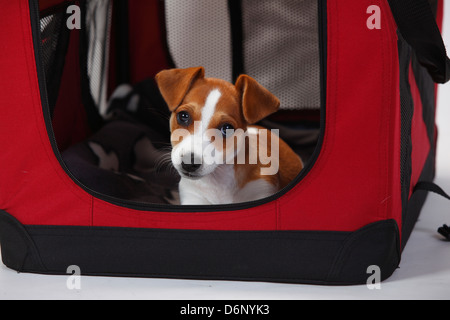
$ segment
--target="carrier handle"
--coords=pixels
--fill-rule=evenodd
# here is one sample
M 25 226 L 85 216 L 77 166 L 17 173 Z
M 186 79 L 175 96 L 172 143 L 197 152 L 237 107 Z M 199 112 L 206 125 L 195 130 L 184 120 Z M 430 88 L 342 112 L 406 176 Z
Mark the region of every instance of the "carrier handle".
M 428 0 L 388 0 L 392 12 L 400 32 L 408 44 L 413 48 L 417 55 L 419 62 L 427 69 L 433 80 L 437 83 L 447 83 L 450 79 L 450 60 L 447 55 L 446 49 L 438 26 L 430 4 Z
M 440 187 L 434 183 L 425 181 L 422 181 L 418 182 L 414 189 L 414 192 L 421 191 L 431 192 L 441 196 L 449 200 L 450 200 L 450 195 L 449 195 Z M 446 225 L 444 225 L 438 229 L 438 233 L 442 235 L 445 238 L 450 241 L 450 227 Z

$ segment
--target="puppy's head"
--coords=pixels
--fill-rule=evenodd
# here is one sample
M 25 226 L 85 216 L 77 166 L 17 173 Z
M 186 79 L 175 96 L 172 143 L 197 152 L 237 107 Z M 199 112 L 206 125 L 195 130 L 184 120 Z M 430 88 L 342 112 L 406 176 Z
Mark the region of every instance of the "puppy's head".
M 193 179 L 198 179 L 214 172 L 219 165 L 230 162 L 244 146 L 242 139 L 237 139 L 237 134 L 245 133 L 248 125 L 254 124 L 258 122 L 279 109 L 280 103 L 276 97 L 250 77 L 246 75 L 241 75 L 235 85 L 219 79 L 205 78 L 204 67 L 165 70 L 156 75 L 156 81 L 163 97 L 172 113 L 170 124 L 172 135 L 172 162 L 181 176 Z

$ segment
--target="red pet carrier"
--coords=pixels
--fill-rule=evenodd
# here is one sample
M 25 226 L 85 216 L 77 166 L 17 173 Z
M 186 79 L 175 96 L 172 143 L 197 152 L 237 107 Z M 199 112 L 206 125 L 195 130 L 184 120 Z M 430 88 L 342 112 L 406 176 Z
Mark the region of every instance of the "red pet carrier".
M 0 127 L 0 240 L 4 265 L 21 273 L 64 274 L 69 266 L 78 265 L 83 275 L 103 275 L 195 279 L 218 279 L 320 284 L 366 284 L 368 267 L 379 266 L 382 280 L 388 278 L 399 265 L 401 254 L 426 199 L 426 188 L 434 179 L 437 131 L 435 123 L 436 83 L 445 83 L 450 77 L 450 66 L 439 30 L 443 1 L 359 0 L 269 0 L 193 1 L 123 0 L 2 0 L 0 79 L 1 122 Z M 305 153 L 306 167 L 290 185 L 268 199 L 220 206 L 180 206 L 170 189 L 178 183 L 171 170 L 154 170 L 153 154 L 166 154 L 169 132 L 166 107 L 153 80 L 160 70 L 176 67 L 192 67 L 202 65 L 210 75 L 232 81 L 243 72 L 251 75 L 281 99 L 282 108 L 264 124 L 289 128 L 280 132 L 295 149 Z

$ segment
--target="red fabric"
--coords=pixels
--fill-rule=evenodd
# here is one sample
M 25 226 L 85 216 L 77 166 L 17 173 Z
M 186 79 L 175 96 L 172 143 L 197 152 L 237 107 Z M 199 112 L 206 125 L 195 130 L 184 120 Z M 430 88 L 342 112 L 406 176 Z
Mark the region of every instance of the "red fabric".
M 0 60 L 0 102 L 2 113 L 0 120 L 0 161 L 1 165 L 0 174 L 0 208 L 11 214 L 26 224 L 55 225 L 90 225 L 89 214 L 92 201 L 92 197 L 81 191 L 62 169 L 53 152 L 45 126 L 40 97 L 33 46 L 30 21 L 30 14 L 27 0 L 0 1 L 0 10 L 8 13 L 0 22 L 1 55 Z
M 421 97 L 412 68 L 410 66 L 409 79 L 412 97 L 414 102 L 414 112 L 412 122 L 411 134 L 412 142 L 412 171 L 410 191 L 410 197 L 412 194 L 415 186 L 419 180 L 420 177 L 431 149 L 426 125 L 423 116 L 423 107 Z
M 336 230 L 353 230 L 372 222 L 384 219 L 395 219 L 401 228 L 401 208 L 399 174 L 400 134 L 399 69 L 397 47 L 396 27 L 386 1 L 353 1 L 349 6 L 345 1 L 328 1 L 328 74 L 326 128 L 325 139 L 321 154 L 313 169 L 305 179 L 290 192 L 288 196 L 279 201 L 281 229 L 321 229 L 332 224 Z M 381 30 L 369 30 L 366 26 L 367 17 L 360 12 L 366 12 L 368 5 L 378 4 L 384 13 Z
M 366 0 L 347 2 L 340 0 L 328 0 L 328 63 L 326 127 L 324 143 L 319 158 L 310 172 L 296 187 L 276 201 L 254 208 L 236 211 L 212 213 L 164 213 L 139 211 L 116 206 L 95 198 L 74 183 L 62 168 L 54 154 L 45 127 L 35 66 L 27 0 L 1 1 L 0 9 L 8 14 L 0 21 L 0 35 L 3 54 L 0 59 L 0 71 L 3 76 L 0 80 L 2 115 L 0 123 L 0 207 L 27 225 L 57 225 L 104 226 L 214 230 L 318 230 L 353 231 L 373 222 L 394 218 L 401 228 L 400 169 L 400 124 L 399 73 L 396 28 L 385 0 Z M 366 8 L 374 4 L 379 5 L 383 13 L 383 24 L 381 30 L 366 29 Z M 149 76 L 153 71 L 142 65 L 146 72 L 133 71 L 136 80 L 143 76 Z M 133 29 L 145 40 L 138 42 L 146 48 L 149 33 Z M 134 51 L 133 57 L 141 56 L 140 62 L 145 61 L 141 55 Z M 133 40 L 133 48 L 139 43 Z
M 443 23 L 444 13 L 444 1 L 442 0 L 438 0 L 437 20 L 437 23 L 440 30 L 442 32 Z
M 169 68 L 168 54 L 165 45 L 165 39 L 163 35 L 164 30 L 161 28 L 161 24 L 166 22 L 161 21 L 162 8 L 163 2 L 156 0 L 134 0 L 129 2 L 129 33 L 131 65 L 131 78 L 133 85 L 150 77 L 154 77 L 157 73 L 163 69 Z
M 130 80 L 133 85 L 147 79 L 153 77 L 160 71 L 164 69 L 171 68 L 170 56 L 165 39 L 165 30 L 160 26 L 163 22 L 164 2 L 156 0 L 134 0 L 129 2 L 129 37 L 130 69 Z M 112 94 L 117 87 L 116 70 L 116 55 L 115 50 L 110 50 L 110 68 L 108 93 Z M 114 35 L 118 32 L 113 23 L 111 41 L 111 48 L 116 48 L 116 40 Z
M 59 94 L 53 116 L 53 128 L 59 149 L 63 151 L 69 147 L 82 141 L 88 137 L 90 130 L 88 126 L 86 113 L 82 103 L 81 87 L 80 78 L 81 73 L 80 69 L 79 46 L 79 31 L 72 31 L 68 51 L 65 62 L 65 66 L 61 82 L 61 86 L 59 90 Z

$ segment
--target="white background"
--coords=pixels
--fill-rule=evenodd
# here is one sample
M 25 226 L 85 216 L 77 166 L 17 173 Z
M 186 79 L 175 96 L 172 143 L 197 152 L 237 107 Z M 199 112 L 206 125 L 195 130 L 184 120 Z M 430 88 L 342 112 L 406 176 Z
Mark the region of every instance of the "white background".
M 234 282 L 169 280 L 158 279 L 103 278 L 81 277 L 81 290 L 68 290 L 66 286 L 67 276 L 47 276 L 20 274 L 10 270 L 0 263 L 0 299 L 158 299 L 170 300 L 177 299 L 221 299 L 225 300 L 256 299 L 426 299 L 450 299 L 450 243 L 443 241 L 436 231 L 443 223 L 450 223 L 450 202 L 436 195 L 430 195 L 419 221 L 403 254 L 400 267 L 391 278 L 381 284 L 381 290 L 369 290 L 366 286 L 340 287 L 329 287 L 298 285 Z M 436 183 L 450 192 L 450 84 L 440 86 L 438 106 L 438 123 L 440 131 Z M 450 6 L 446 6 L 445 14 L 447 18 L 444 28 L 444 38 L 448 48 L 450 46 Z

